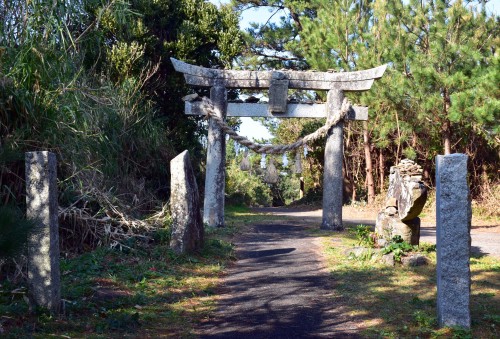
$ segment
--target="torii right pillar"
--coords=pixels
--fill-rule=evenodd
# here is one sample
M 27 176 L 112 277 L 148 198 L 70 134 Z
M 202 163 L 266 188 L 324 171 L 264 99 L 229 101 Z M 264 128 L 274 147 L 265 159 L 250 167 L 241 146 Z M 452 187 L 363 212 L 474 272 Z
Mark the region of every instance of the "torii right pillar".
M 343 193 L 343 124 L 343 120 L 341 120 L 328 131 L 325 150 L 324 159 L 323 194 L 323 215 L 321 228 L 332 230 L 343 230 L 342 217 Z M 336 89 L 332 89 L 328 91 L 327 100 L 327 119 L 332 119 L 333 114 L 341 109 L 344 98 L 344 94 L 342 90 Z

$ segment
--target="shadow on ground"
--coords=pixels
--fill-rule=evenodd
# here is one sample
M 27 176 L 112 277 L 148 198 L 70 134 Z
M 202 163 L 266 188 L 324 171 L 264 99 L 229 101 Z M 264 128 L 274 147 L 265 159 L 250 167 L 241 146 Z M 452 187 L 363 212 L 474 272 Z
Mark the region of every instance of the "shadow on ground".
M 276 224 L 274 225 L 256 225 L 239 239 L 237 252 L 238 262 L 231 268 L 225 281 L 225 291 L 218 305 L 218 310 L 210 320 L 201 326 L 199 333 L 201 338 L 283 338 L 358 337 L 356 324 L 344 313 L 342 308 L 332 302 L 332 278 L 323 268 L 317 254 L 317 249 L 310 234 L 305 226 Z
M 286 224 L 264 224 L 256 225 L 237 240 L 237 263 L 229 270 L 217 311 L 198 328 L 196 333 L 202 338 L 318 338 L 397 337 L 429 337 L 437 332 L 436 315 L 436 285 L 435 264 L 419 267 L 386 267 L 366 261 L 349 260 L 340 247 L 341 241 L 334 233 L 317 231 L 318 224 L 300 218 L 288 219 Z M 492 292 L 499 289 L 498 271 L 484 263 L 483 266 L 473 268 L 473 289 L 471 297 L 471 311 L 475 335 L 488 337 L 495 333 L 495 323 L 498 319 L 498 297 Z M 323 268 L 314 236 L 324 236 L 331 241 L 330 250 L 335 260 L 329 272 Z M 480 248 L 472 248 L 474 255 L 472 262 L 484 256 Z

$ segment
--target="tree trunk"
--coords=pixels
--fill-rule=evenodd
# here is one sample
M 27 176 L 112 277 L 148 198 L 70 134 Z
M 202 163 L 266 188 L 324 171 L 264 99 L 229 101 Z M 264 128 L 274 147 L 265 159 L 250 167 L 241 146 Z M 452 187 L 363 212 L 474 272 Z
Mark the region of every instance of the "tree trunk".
M 451 105 L 451 100 L 447 89 L 444 89 L 443 94 L 444 105 L 443 110 L 444 108 L 444 116 L 445 120 L 442 127 L 442 131 L 444 150 L 444 154 L 447 155 L 451 154 L 451 124 L 448 118 L 449 109 Z
M 368 123 L 365 121 L 363 121 L 363 130 L 364 148 L 366 168 L 366 180 L 368 192 L 368 199 L 367 203 L 370 205 L 373 204 L 375 196 L 374 181 L 373 174 L 372 161 L 370 149 L 370 144 L 368 128 Z
M 379 152 L 379 181 L 380 193 L 383 193 L 384 191 L 384 183 L 385 173 L 384 175 L 385 167 L 384 160 L 383 149 L 380 149 Z
M 443 140 L 444 150 L 444 154 L 447 155 L 451 154 L 451 138 L 450 123 L 448 119 L 447 118 L 445 122 L 443 125 Z
M 430 187 L 432 187 L 433 183 L 432 184 L 431 169 L 432 163 L 429 163 L 429 161 L 426 161 L 426 162 L 423 167 L 424 167 L 423 176 L 423 180 L 426 185 Z
M 491 193 L 490 185 L 489 181 L 488 172 L 488 165 L 485 163 L 484 162 L 481 166 L 482 170 L 481 180 L 482 184 L 482 187 L 480 195 L 483 197 L 485 197 L 486 193 Z

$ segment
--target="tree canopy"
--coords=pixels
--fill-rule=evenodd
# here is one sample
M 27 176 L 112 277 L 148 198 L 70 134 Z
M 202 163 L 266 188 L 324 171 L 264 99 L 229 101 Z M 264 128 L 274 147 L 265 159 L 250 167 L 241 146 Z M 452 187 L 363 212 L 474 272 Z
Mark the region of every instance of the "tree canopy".
M 279 24 L 255 24 L 247 31 L 243 67 L 255 67 L 352 71 L 364 69 L 387 63 L 389 67 L 383 78 L 376 83 L 370 91 L 356 95 L 350 95 L 353 101 L 369 106 L 371 118 L 365 128 L 350 123 L 346 130 L 346 180 L 361 182 L 361 192 L 370 182 L 370 174 L 359 177 L 359 162 L 363 161 L 367 169 L 374 159 L 378 173 L 379 187 L 383 188 L 383 178 L 386 164 L 394 164 L 404 156 L 423 163 L 428 181 L 432 181 L 433 160 L 437 154 L 455 152 L 468 153 L 471 157 L 471 168 L 474 173 L 484 171 L 498 180 L 497 174 L 493 169 L 498 162 L 500 112 L 499 108 L 498 69 L 499 18 L 468 2 L 444 0 L 428 1 L 377 0 L 285 1 L 245 1 L 233 0 L 235 10 L 261 7 L 277 10 L 281 16 Z M 294 126 L 295 122 L 283 121 L 278 128 L 278 141 L 297 138 L 303 132 Z M 324 93 L 316 93 L 317 98 L 324 99 Z M 319 158 L 316 166 L 322 167 Z M 481 176 L 475 176 L 473 180 L 479 180 Z M 361 147 L 365 147 L 364 156 Z
M 187 148 L 203 169 L 204 157 L 203 138 L 207 130 L 202 119 L 184 116 L 181 98 L 189 91 L 180 75 L 174 71 L 169 58 L 174 57 L 209 67 L 229 67 L 234 57 L 240 53 L 242 42 L 237 16 L 227 7 L 219 9 L 213 4 L 200 0 L 182 0 L 134 1 L 112 0 L 42 1 L 9 0 L 0 2 L 0 204 L 23 204 L 24 152 L 42 149 L 56 152 L 59 161 L 60 205 L 84 209 L 92 215 L 106 215 L 105 202 L 122 207 L 125 214 L 138 215 L 151 211 L 158 202 L 167 201 L 169 189 L 169 161 L 178 153 Z

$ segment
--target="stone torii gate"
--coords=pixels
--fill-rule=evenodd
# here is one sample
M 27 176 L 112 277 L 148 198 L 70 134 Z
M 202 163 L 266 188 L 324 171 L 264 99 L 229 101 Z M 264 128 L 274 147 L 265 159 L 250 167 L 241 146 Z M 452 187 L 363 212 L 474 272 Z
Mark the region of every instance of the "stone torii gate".
M 193 65 L 171 58 L 175 70 L 183 73 L 187 84 L 200 87 L 210 87 L 210 98 L 221 114 L 220 118 L 233 117 L 260 117 L 293 118 L 304 117 L 313 118 L 330 117 L 341 108 L 345 91 L 365 91 L 370 89 L 375 79 L 381 78 L 385 71 L 386 65 L 362 71 L 333 73 L 327 72 L 283 71 L 255 71 L 210 69 Z M 337 125 L 333 126 L 328 133 L 325 150 L 323 185 L 323 213 L 321 229 L 343 230 L 342 219 L 343 187 L 342 163 L 343 159 L 343 123 L 341 120 Z M 225 160 L 226 147 L 224 132 L 211 118 L 209 125 L 203 221 L 212 227 L 224 226 Z M 269 103 L 227 103 L 227 88 L 269 89 Z M 295 104 L 287 103 L 288 89 L 323 90 L 328 91 L 326 104 Z M 355 106 L 347 115 L 346 120 L 368 120 L 368 108 Z M 185 102 L 185 113 L 192 115 L 204 115 L 200 102 Z

